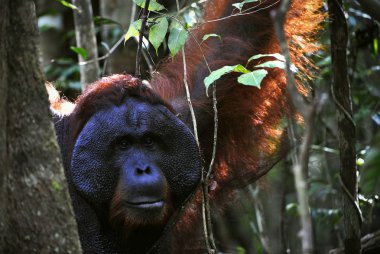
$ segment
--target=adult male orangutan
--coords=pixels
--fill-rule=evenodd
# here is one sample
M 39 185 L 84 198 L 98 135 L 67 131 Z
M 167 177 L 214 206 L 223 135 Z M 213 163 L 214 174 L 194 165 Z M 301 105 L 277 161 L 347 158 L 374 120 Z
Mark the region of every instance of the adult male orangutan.
M 229 65 L 245 64 L 250 57 L 260 54 L 280 53 L 279 45 L 270 15 L 281 4 L 281 0 L 266 0 L 245 4 L 241 13 L 232 4 L 242 0 L 215 0 L 205 2 L 203 22 L 194 29 L 185 46 L 188 84 L 196 118 L 200 147 L 195 141 L 191 116 L 184 86 L 184 67 L 182 54 L 169 59 L 158 67 L 148 84 L 129 75 L 113 75 L 103 78 L 89 86 L 73 105 L 56 97 L 51 100 L 55 123 L 83 249 L 87 253 L 203 253 L 206 248 L 203 234 L 201 210 L 202 190 L 200 182 L 203 167 L 207 168 L 211 160 L 214 141 L 214 127 L 213 98 L 207 96 L 203 81 L 210 71 Z M 268 74 L 261 83 L 261 88 L 246 86 L 238 83 L 235 74 L 224 75 L 216 84 L 216 95 L 219 124 L 214 168 L 209 183 L 209 198 L 213 206 L 222 207 L 235 189 L 253 182 L 271 166 L 270 159 L 278 155 L 282 132 L 280 121 L 293 113 L 287 95 L 287 86 L 284 71 L 278 68 L 267 68 Z M 322 4 L 322 0 L 293 0 L 284 27 L 293 63 L 297 67 L 299 74 L 307 70 L 309 62 L 305 55 L 316 50 L 313 38 L 322 18 L 318 11 Z M 273 58 L 265 56 L 249 63 L 249 68 Z M 221 37 L 212 37 L 200 44 L 205 34 L 217 34 Z

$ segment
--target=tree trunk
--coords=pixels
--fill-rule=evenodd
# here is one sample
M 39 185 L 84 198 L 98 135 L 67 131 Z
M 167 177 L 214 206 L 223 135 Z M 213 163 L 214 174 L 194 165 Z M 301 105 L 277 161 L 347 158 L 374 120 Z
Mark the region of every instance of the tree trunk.
M 49 110 L 49 106 L 39 61 L 38 40 L 38 34 L 33 0 L 0 0 L 0 5 L 2 9 L 0 17 L 0 83 L 0 201 L 0 253 L 80 253 L 81 251 L 77 229 L 71 206 L 63 171 L 59 150 L 56 140 Z
M 356 129 L 352 117 L 352 107 L 350 87 L 347 69 L 347 56 L 346 56 L 348 36 L 347 26 L 345 16 L 342 7 L 342 0 L 328 0 L 329 14 L 331 22 L 330 26 L 331 32 L 331 50 L 333 69 L 333 78 L 332 87 L 333 97 L 337 106 L 340 159 L 340 175 L 342 184 L 343 196 L 343 217 L 345 237 L 344 242 L 345 254 L 356 254 L 361 252 L 360 234 L 361 222 L 361 212 L 358 204 L 357 189 L 358 189 L 357 182 L 356 155 L 355 146 L 356 138 L 355 133 Z
M 76 37 L 77 47 L 85 49 L 87 53 L 87 58 L 85 59 L 80 55 L 78 55 L 80 63 L 84 61 L 92 61 L 88 63 L 80 66 L 81 84 L 83 91 L 87 85 L 95 81 L 99 78 L 99 62 L 94 60 L 98 58 L 98 54 L 96 38 L 93 20 L 92 21 L 93 15 L 91 0 L 72 0 L 73 4 L 79 9 L 74 11 L 74 17 Z

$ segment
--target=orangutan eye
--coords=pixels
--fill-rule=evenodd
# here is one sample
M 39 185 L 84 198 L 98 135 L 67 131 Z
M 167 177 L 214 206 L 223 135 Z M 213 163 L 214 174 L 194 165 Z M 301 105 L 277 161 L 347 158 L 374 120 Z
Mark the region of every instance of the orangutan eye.
M 117 148 L 121 150 L 125 150 L 129 149 L 130 145 L 131 147 L 131 143 L 128 139 L 124 138 L 120 140 L 117 145 Z
M 148 147 L 150 147 L 154 145 L 154 139 L 153 141 L 152 137 L 148 136 L 144 138 L 144 145 Z

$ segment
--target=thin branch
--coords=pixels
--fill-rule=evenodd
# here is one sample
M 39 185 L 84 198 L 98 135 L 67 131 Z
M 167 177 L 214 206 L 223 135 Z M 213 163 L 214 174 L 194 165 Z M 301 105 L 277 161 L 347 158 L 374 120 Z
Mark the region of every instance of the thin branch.
M 125 36 L 123 34 L 120 38 L 114 45 L 104 56 L 93 59 L 92 60 L 84 61 L 79 62 L 79 65 L 86 65 L 95 62 L 107 59 L 108 58 L 112 55 L 117 48 L 123 41 Z
M 88 61 L 83 61 L 78 64 L 80 65 L 84 65 L 99 61 L 105 60 L 104 66 L 105 64 L 106 66 L 108 58 L 113 54 L 123 41 L 125 37 L 124 33 L 117 42 L 113 45 L 111 49 L 109 49 L 105 55 Z M 150 55 L 147 47 L 143 41 L 144 46 L 142 51 L 141 51 L 146 63 L 147 63 L 150 72 L 151 74 L 154 70 L 153 66 L 155 65 L 153 59 Z M 131 13 L 132 11 L 131 17 L 130 24 L 132 24 L 136 14 L 136 5 L 134 4 Z M 139 41 L 135 36 L 134 39 L 138 45 Z M 105 67 L 102 68 L 105 69 Z
M 208 191 L 208 181 L 214 162 L 215 155 L 216 151 L 217 129 L 218 124 L 217 119 L 217 112 L 216 103 L 217 105 L 216 96 L 216 88 L 214 82 L 213 87 L 213 102 L 215 115 L 214 136 L 214 143 L 213 158 L 210 164 L 210 166 L 205 178 L 205 170 L 202 166 L 202 175 L 201 179 L 202 189 L 203 194 L 202 197 L 202 217 L 204 233 L 205 237 L 205 241 L 208 253 L 212 254 L 217 252 L 212 230 L 211 219 L 211 214 L 209 202 Z M 198 136 L 197 125 L 194 109 L 192 105 L 191 97 L 188 84 L 187 77 L 187 69 L 186 60 L 185 47 L 182 48 L 182 53 L 184 72 L 184 82 L 186 91 L 186 95 L 192 119 L 194 131 L 195 138 L 199 148 L 200 144 Z M 178 0 L 176 0 L 177 7 L 177 11 L 179 11 L 179 4 Z M 206 64 L 211 73 L 207 60 Z M 201 49 L 201 51 L 205 61 L 206 59 Z M 195 39 L 196 43 L 200 46 L 197 40 Z M 178 19 L 174 17 L 179 22 L 182 24 Z
M 149 51 L 148 47 L 145 43 L 143 40 L 144 50 L 142 50 L 142 54 L 146 63 L 148 66 L 150 74 L 153 73 L 155 64 L 153 59 Z
M 217 22 L 223 20 L 224 20 L 235 17 L 249 15 L 259 12 L 272 7 L 280 2 L 280 0 L 277 1 L 269 5 L 253 11 L 251 12 L 246 12 L 248 9 L 241 12 L 224 17 L 217 19 L 206 21 L 203 23 L 199 25 L 201 25 L 209 23 Z M 256 8 L 257 6 L 253 7 Z M 249 9 L 251 9 L 250 7 Z
M 295 181 L 298 203 L 299 203 L 298 210 L 300 214 L 301 226 L 301 230 L 300 234 L 302 246 L 302 253 L 309 254 L 314 253 L 312 222 L 309 210 L 309 203 L 306 178 L 305 173 L 307 170 L 309 157 L 309 153 L 313 135 L 313 125 L 316 112 L 320 101 L 316 99 L 313 106 L 307 105 L 297 90 L 295 78 L 291 71 L 291 60 L 284 29 L 285 20 L 287 12 L 291 4 L 289 0 L 284 0 L 278 9 L 271 12 L 272 19 L 275 27 L 276 33 L 280 43 L 281 51 L 286 60 L 286 75 L 289 93 L 295 107 L 303 116 L 306 122 L 306 126 L 305 135 L 300 148 L 299 152 L 296 151 L 292 153 L 293 169 Z M 294 144 L 295 142 L 295 136 L 293 126 L 293 120 L 289 118 L 289 134 L 290 142 Z
M 141 29 L 139 32 L 139 40 L 137 52 L 136 61 L 136 70 L 135 75 L 137 78 L 141 78 L 141 63 L 140 65 L 141 58 L 142 42 L 146 24 L 149 12 L 148 9 L 150 2 L 150 0 L 146 0 L 144 8 L 142 12 L 142 16 L 141 17 L 142 20 Z

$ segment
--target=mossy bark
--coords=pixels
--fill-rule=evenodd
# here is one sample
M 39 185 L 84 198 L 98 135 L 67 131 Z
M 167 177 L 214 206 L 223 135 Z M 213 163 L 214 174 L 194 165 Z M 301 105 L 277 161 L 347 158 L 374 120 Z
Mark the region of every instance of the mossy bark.
M 0 0 L 1 11 L 0 22 L 0 147 L 0 253 L 81 253 L 76 223 L 73 214 L 65 180 L 58 146 L 56 140 L 49 110 L 49 106 L 39 59 L 38 43 L 39 39 L 33 0 Z

